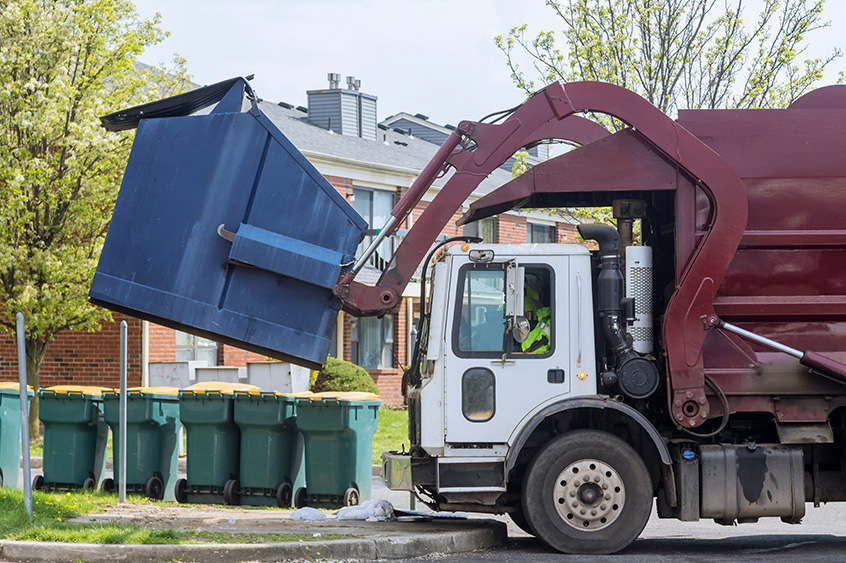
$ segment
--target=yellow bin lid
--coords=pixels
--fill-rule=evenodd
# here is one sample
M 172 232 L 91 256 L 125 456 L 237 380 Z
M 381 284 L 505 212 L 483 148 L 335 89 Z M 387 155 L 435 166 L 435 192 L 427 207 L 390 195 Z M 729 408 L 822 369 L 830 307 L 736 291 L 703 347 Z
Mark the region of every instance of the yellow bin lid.
M 43 389 L 43 391 L 58 394 L 80 394 L 88 396 L 101 396 L 105 392 L 114 390 L 112 388 L 108 388 L 93 386 L 69 385 L 57 385 L 59 386 L 54 386 Z
M 377 394 L 366 392 L 323 392 L 319 393 L 315 393 L 303 398 L 310 400 L 334 399 L 340 401 L 376 401 L 380 399 Z
M 287 393 L 276 391 L 267 391 L 258 388 L 245 391 L 236 390 L 236 393 L 245 393 L 251 395 L 258 395 L 267 396 L 272 395 L 286 397 L 299 398 L 303 398 L 312 395 L 312 392 L 308 391 L 292 393 Z
M 226 382 L 218 382 L 211 381 L 207 382 L 199 382 L 181 390 L 181 393 L 205 394 L 210 393 L 232 394 L 236 391 L 241 391 L 260 390 L 257 386 L 249 384 Z
M 151 394 L 174 395 L 174 396 L 178 395 L 179 389 L 175 387 L 167 386 L 157 386 L 153 387 L 135 387 L 127 388 L 127 394 Z M 120 390 L 116 388 L 106 391 L 108 394 L 119 394 Z
M 10 390 L 19 391 L 20 389 L 20 383 L 16 382 L 4 382 L 0 384 L 0 389 L 6 390 Z M 33 389 L 32 386 L 27 385 L 27 391 L 32 393 Z

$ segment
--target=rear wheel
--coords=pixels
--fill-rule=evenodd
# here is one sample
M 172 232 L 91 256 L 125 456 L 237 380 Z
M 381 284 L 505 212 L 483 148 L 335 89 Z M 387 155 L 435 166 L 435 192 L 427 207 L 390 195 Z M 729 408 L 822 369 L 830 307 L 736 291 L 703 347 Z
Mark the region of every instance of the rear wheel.
M 153 500 L 159 500 L 163 499 L 164 486 L 160 478 L 154 476 L 150 478 L 147 482 L 145 486 L 145 493 L 147 497 Z
M 349 488 L 345 491 L 344 498 L 344 506 L 357 506 L 360 501 L 360 495 L 358 490 L 354 488 Z
M 294 497 L 294 508 L 302 508 L 307 506 L 307 492 L 306 488 L 302 487 L 297 490 Z
M 277 489 L 276 496 L 277 506 L 281 508 L 290 508 L 292 501 L 293 492 L 291 484 L 286 482 L 281 484 Z
M 82 485 L 82 489 L 87 491 L 90 490 L 94 490 L 96 487 L 96 483 L 94 479 L 90 477 L 86 479 L 85 479 Z
M 101 487 L 102 491 L 106 493 L 113 493 L 115 490 L 115 484 L 113 478 L 107 478 L 102 481 Z
M 44 485 L 44 479 L 43 475 L 36 475 L 33 480 L 32 487 L 33 490 L 39 490 L 43 489 Z
M 225 483 L 223 491 L 223 499 L 225 504 L 230 505 L 240 505 L 240 484 L 238 480 L 231 479 Z
M 174 492 L 175 500 L 179 503 L 187 503 L 187 481 L 185 478 L 181 478 L 176 481 L 174 488 Z
M 651 478 L 640 456 L 628 443 L 606 432 L 590 430 L 578 430 L 563 435 L 552 441 L 540 450 L 529 467 L 523 488 L 523 513 L 536 536 L 553 548 L 566 553 L 608 554 L 616 552 L 626 547 L 636 539 L 645 526 L 652 508 L 652 493 Z

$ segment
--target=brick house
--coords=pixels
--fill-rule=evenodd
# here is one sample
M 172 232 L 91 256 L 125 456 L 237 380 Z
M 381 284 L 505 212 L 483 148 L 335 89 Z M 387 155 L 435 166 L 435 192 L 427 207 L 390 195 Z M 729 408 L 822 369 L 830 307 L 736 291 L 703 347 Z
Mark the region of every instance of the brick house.
M 424 115 L 399 114 L 377 123 L 376 97 L 359 91 L 357 81 L 348 79 L 348 89 L 339 88 L 339 75 L 330 75 L 329 89 L 308 91 L 308 108 L 260 101 L 261 110 L 374 229 L 381 228 L 393 207 L 435 153 L 453 127 L 433 124 Z M 41 367 L 41 386 L 71 383 L 112 387 L 119 385 L 119 322 L 128 321 L 128 378 L 130 386 L 148 382 L 148 363 L 181 360 L 205 360 L 211 365 L 244 366 L 251 362 L 268 360 L 264 356 L 115 313 L 114 322 L 104 323 L 96 333 L 63 332 L 49 345 Z M 407 365 L 416 332 L 413 326 L 419 315 L 419 284 L 414 280 L 405 291 L 398 310 L 381 318 L 356 318 L 340 312 L 331 354 L 363 366 L 379 386 L 381 399 L 389 406 L 400 406 L 403 401 L 400 389 L 403 366 Z M 443 235 L 474 234 L 489 242 L 566 242 L 574 240 L 575 228 L 569 223 L 537 212 L 509 212 L 462 227 L 454 224 L 467 207 L 459 210 L 444 230 Z M 383 243 L 374 259 L 358 276 L 358 281 L 374 283 L 398 242 L 390 238 Z M 17 379 L 16 353 L 12 337 L 0 340 L 0 363 L 4 368 L 0 379 Z M 482 182 L 471 201 L 511 179 L 508 162 Z M 409 229 L 446 181 L 440 178 L 412 212 L 402 228 Z M 531 156 L 530 161 L 549 156 L 541 146 Z

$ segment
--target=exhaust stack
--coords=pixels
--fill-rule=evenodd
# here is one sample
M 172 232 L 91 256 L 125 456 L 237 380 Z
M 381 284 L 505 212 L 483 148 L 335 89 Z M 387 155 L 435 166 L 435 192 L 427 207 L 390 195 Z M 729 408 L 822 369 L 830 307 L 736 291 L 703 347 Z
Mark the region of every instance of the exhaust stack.
M 630 246 L 625 249 L 626 255 L 626 297 L 634 299 L 634 305 L 635 319 L 627 329 L 633 340 L 633 349 L 640 354 L 650 354 L 654 351 L 653 320 L 652 304 L 653 300 L 653 281 L 652 248 L 648 246 Z

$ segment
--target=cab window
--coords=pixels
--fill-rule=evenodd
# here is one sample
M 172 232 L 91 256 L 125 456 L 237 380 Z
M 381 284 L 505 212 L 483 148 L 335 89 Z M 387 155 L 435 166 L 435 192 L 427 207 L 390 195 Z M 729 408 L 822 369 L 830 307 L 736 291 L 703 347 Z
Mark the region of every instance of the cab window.
M 461 283 L 456 321 L 457 325 L 455 346 L 456 352 L 469 356 L 501 355 L 504 351 L 506 322 L 505 309 L 505 269 L 495 266 L 491 268 L 478 269 L 472 268 L 463 269 Z
M 554 281 L 551 268 L 544 265 L 528 265 L 523 267 L 523 313 L 527 335 L 523 341 L 518 341 L 509 329 L 513 320 L 506 313 L 507 274 L 504 264 L 490 264 L 483 267 L 471 265 L 462 267 L 459 273 L 459 283 L 453 337 L 453 351 L 460 357 L 499 357 L 506 356 L 547 357 L 552 354 L 554 345 L 553 333 Z

